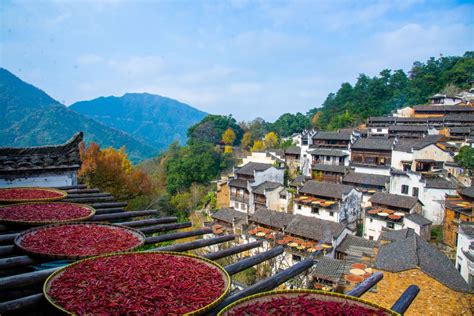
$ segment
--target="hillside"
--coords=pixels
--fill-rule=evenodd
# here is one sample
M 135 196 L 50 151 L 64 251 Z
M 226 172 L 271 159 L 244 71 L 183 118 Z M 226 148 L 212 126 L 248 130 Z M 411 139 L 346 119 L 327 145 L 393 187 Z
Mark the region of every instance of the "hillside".
M 102 97 L 88 101 L 84 101 L 78 102 L 70 106 L 71 109 L 111 127 L 127 132 L 135 138 L 143 141 L 159 149 L 165 148 L 174 141 L 178 141 L 183 144 L 186 140 L 186 135 L 188 128 L 202 119 L 207 114 L 188 105 L 175 100 L 157 95 L 145 93 L 128 93 L 120 97 L 111 96 L 109 97 Z
M 136 162 L 154 156 L 158 150 L 146 144 L 121 131 L 106 126 L 92 119 L 86 117 L 66 107 L 46 94 L 41 90 L 23 81 L 5 69 L 0 68 L 0 125 L 0 146 L 10 146 L 21 147 L 63 143 L 78 131 L 84 131 L 86 142 L 95 141 L 103 147 L 111 146 L 117 148 L 125 146 L 131 160 Z
M 436 93 L 441 92 L 455 88 L 468 89 L 474 77 L 474 52 L 467 52 L 462 56 L 441 57 L 437 59 L 431 58 L 425 62 L 415 62 L 407 75 L 402 69 L 393 71 L 386 69 L 381 71 L 378 76 L 370 77 L 364 74 L 360 74 L 355 84 L 343 83 L 337 93 L 330 93 L 322 105 L 309 111 L 307 116 L 312 119 L 316 114 L 314 125 L 319 128 L 332 130 L 352 126 L 356 126 L 365 122 L 368 117 L 385 115 L 390 114 L 393 110 L 408 106 L 427 103 L 429 97 Z

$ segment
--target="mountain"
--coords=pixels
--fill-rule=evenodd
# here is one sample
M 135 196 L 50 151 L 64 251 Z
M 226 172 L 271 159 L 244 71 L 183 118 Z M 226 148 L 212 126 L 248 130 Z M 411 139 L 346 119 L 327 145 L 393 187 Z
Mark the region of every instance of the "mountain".
M 164 149 L 174 141 L 185 143 L 188 128 L 198 122 L 207 115 L 207 114 L 179 101 L 157 95 L 145 93 L 128 93 L 120 97 L 111 96 L 109 97 L 102 97 L 88 101 L 77 102 L 69 107 L 73 110 L 96 120 L 108 126 L 124 131 L 128 133 L 137 139 L 145 142 L 159 149 Z
M 111 128 L 68 108 L 52 98 L 41 90 L 23 81 L 5 69 L 0 68 L 0 146 L 9 146 L 18 147 L 35 146 L 51 144 L 57 144 L 67 141 L 75 132 L 84 131 L 86 142 L 94 141 L 104 147 L 110 147 L 118 148 L 125 146 L 130 159 L 135 162 L 151 157 L 157 154 L 156 148 L 137 140 L 127 133 Z

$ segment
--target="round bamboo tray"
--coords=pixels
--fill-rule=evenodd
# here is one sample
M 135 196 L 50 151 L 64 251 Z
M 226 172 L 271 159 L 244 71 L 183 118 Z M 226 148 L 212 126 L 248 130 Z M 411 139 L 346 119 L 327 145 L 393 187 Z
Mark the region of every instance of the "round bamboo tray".
M 0 188 L 0 193 L 3 192 L 10 190 L 16 190 L 35 191 L 39 191 L 52 192 L 58 194 L 58 196 L 57 197 L 45 198 L 35 198 L 31 199 L 27 198 L 21 199 L 15 199 L 1 198 L 0 196 L 0 203 L 7 203 L 30 202 L 48 202 L 61 200 L 67 197 L 67 192 L 60 190 L 51 188 L 33 187 L 10 187 L 6 188 Z
M 56 224 L 73 222 L 84 221 L 94 216 L 96 212 L 96 210 L 90 206 L 83 204 L 74 203 L 66 202 L 30 202 L 26 203 L 20 203 L 5 205 L 0 206 L 0 209 L 5 208 L 17 207 L 21 207 L 21 205 L 31 205 L 54 204 L 62 204 L 60 205 L 68 204 L 78 206 L 85 209 L 87 209 L 91 212 L 87 215 L 82 217 L 62 220 L 43 220 L 39 221 L 27 220 L 22 220 L 4 219 L 0 218 L 0 222 L 3 223 L 17 225 L 35 226 L 42 225 Z
M 139 243 L 136 245 L 127 249 L 120 250 L 101 254 L 100 255 L 115 253 L 120 253 L 129 252 L 133 251 L 145 243 L 146 237 L 143 233 L 135 229 L 129 227 L 106 223 L 93 223 L 74 222 L 70 223 L 66 223 L 47 225 L 30 229 L 23 232 L 18 235 L 14 240 L 14 245 L 24 252 L 30 255 L 34 256 L 50 258 L 55 259 L 74 260 L 78 260 L 87 258 L 95 256 L 99 256 L 97 254 L 85 255 L 79 255 L 75 256 L 56 254 L 52 254 L 37 252 L 31 250 L 27 248 L 22 245 L 22 241 L 25 236 L 43 230 L 53 227 L 63 226 L 80 225 L 110 227 L 114 229 L 118 229 L 126 231 L 139 239 Z
M 224 280 L 224 288 L 221 295 L 217 299 L 205 306 L 184 315 L 202 315 L 213 308 L 223 300 L 230 290 L 231 283 L 231 279 L 229 275 L 223 267 L 215 262 L 195 255 L 184 253 L 161 251 L 163 252 L 133 252 L 117 254 L 110 254 L 81 260 L 59 269 L 50 275 L 46 280 L 43 286 L 43 293 L 48 302 L 58 310 L 69 315 L 74 315 L 74 313 L 66 310 L 58 304 L 49 296 L 48 292 L 51 287 L 52 282 L 69 268 L 90 260 L 100 260 L 101 258 L 114 256 L 139 254 L 141 255 L 164 254 L 178 256 L 189 257 L 206 264 L 211 267 L 216 268 L 222 276 Z
M 376 304 L 359 298 L 337 293 L 315 290 L 276 290 L 274 291 L 263 292 L 239 300 L 227 306 L 218 313 L 218 316 L 228 316 L 236 309 L 259 302 L 264 302 L 276 298 L 285 298 L 292 299 L 305 294 L 310 295 L 311 298 L 315 298 L 323 301 L 332 302 L 351 303 L 366 308 L 385 313 L 385 315 L 400 315 L 400 314 Z M 301 311 L 303 315 L 305 311 Z

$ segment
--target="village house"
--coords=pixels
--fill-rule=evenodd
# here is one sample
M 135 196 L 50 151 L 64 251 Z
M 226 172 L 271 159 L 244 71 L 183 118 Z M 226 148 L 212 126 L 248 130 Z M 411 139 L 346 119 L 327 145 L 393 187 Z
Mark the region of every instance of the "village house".
M 474 124 L 474 114 L 448 114 L 443 116 L 427 117 L 369 117 L 367 121 L 367 126 L 369 129 L 376 128 L 381 128 L 388 127 L 392 125 L 420 125 L 433 127 L 439 130 L 446 127 L 459 126 L 465 126 Z
M 266 181 L 256 186 L 252 187 L 252 191 L 254 204 L 254 209 L 265 208 L 282 211 L 286 211 L 285 204 L 280 202 L 281 194 L 285 189 L 282 183 L 274 182 L 270 181 Z
M 464 279 L 468 284 L 473 291 L 474 289 L 474 222 L 461 222 L 459 226 L 458 233 L 457 247 L 456 256 L 456 268 Z
M 230 201 L 229 205 L 237 210 L 244 212 L 253 213 L 255 209 L 255 203 L 254 196 L 252 192 L 253 188 L 254 188 L 265 182 L 274 182 L 283 185 L 284 169 L 277 168 L 270 164 L 251 162 L 235 169 L 234 173 L 235 177 L 230 179 L 229 178 L 230 197 Z
M 363 262 L 375 257 L 375 253 L 374 249 L 376 244 L 376 240 L 368 240 L 364 238 L 354 235 L 349 234 L 345 236 L 345 237 L 336 249 L 336 258 L 338 259 L 345 260 L 352 263 L 355 262 Z
M 285 158 L 282 152 L 271 151 L 269 150 L 267 151 L 254 151 L 248 156 L 244 158 L 243 159 L 242 166 L 247 164 L 251 162 L 268 164 L 277 166 L 281 168 L 285 167 Z
M 430 97 L 430 102 L 432 105 L 436 105 L 438 106 L 443 105 L 452 106 L 463 102 L 463 101 L 462 97 L 454 96 L 449 96 L 445 94 L 438 93 Z
M 349 171 L 349 167 L 342 165 L 317 164 L 313 164 L 312 168 L 312 172 L 311 176 L 313 180 L 323 182 L 341 183 L 343 178 Z
M 426 240 L 429 240 L 431 236 L 431 226 L 432 222 L 420 215 L 422 204 L 416 197 L 405 196 L 378 192 L 370 200 L 372 207 L 367 209 L 365 213 L 363 237 L 367 239 L 372 240 L 377 240 L 382 232 L 386 230 L 400 230 L 406 228 L 410 228 L 414 229 L 416 233 Z
M 293 213 L 334 222 L 347 224 L 350 229 L 355 229 L 357 219 L 360 217 L 361 209 L 361 200 L 362 194 L 356 190 L 351 186 L 346 185 L 320 182 L 311 180 L 306 182 L 298 191 L 294 201 L 294 206 Z
M 460 223 L 465 222 L 474 222 L 474 216 L 473 212 L 474 202 L 474 186 L 472 186 L 458 191 L 458 195 L 454 196 L 448 196 L 445 203 L 445 216 L 443 224 L 443 242 L 447 245 L 456 250 L 457 237 Z
M 375 192 L 386 192 L 389 186 L 390 181 L 390 177 L 382 175 L 377 175 L 365 173 L 349 172 L 342 179 L 342 183 L 346 185 L 350 185 L 355 187 L 358 191 L 362 193 L 362 202 L 361 206 L 364 208 L 371 206 L 369 200 Z
M 288 169 L 288 171 L 290 178 L 294 178 L 295 177 L 299 174 L 301 166 L 301 147 L 291 147 L 284 150 L 284 152 L 285 162 Z
M 379 240 L 376 258 L 374 264 L 374 270 L 383 272 L 383 278 L 374 289 L 365 293 L 361 298 L 377 303 L 387 308 L 391 307 L 408 287 L 413 284 L 417 285 L 421 290 L 404 315 L 471 315 L 474 304 L 474 298 L 467 284 L 448 258 L 429 243 L 409 229 L 394 231 L 384 232 Z
M 300 164 L 300 169 L 302 174 L 305 175 L 310 176 L 311 174 L 311 166 L 312 162 L 311 160 L 311 156 L 308 152 L 310 148 L 313 144 L 313 136 L 315 136 L 318 132 L 319 131 L 312 129 L 308 129 L 310 130 L 305 130 L 301 133 L 300 142 L 301 143 L 297 143 L 297 146 L 301 147 Z
M 414 106 L 414 118 L 424 118 L 441 117 L 452 114 L 455 115 L 470 115 L 474 114 L 474 107 L 465 105 L 429 105 L 423 106 Z
M 456 194 L 456 185 L 451 181 L 439 174 L 419 173 L 418 172 L 406 171 L 392 170 L 390 181 L 390 186 L 389 193 L 407 196 L 412 196 L 419 199 L 423 205 L 421 214 L 436 225 L 441 225 L 444 218 L 444 204 L 447 195 L 452 195 Z
M 396 139 L 376 138 L 360 138 L 351 146 L 351 166 L 355 167 L 355 172 L 384 175 L 389 177 L 390 171 L 392 151 L 397 141 Z
M 27 187 L 41 186 L 44 187 L 55 187 L 77 185 L 77 172 L 80 168 L 82 162 L 80 157 L 79 146 L 83 139 L 83 133 L 81 132 L 76 134 L 64 144 L 47 146 L 22 148 L 4 147 L 0 148 L 0 187 L 12 186 Z

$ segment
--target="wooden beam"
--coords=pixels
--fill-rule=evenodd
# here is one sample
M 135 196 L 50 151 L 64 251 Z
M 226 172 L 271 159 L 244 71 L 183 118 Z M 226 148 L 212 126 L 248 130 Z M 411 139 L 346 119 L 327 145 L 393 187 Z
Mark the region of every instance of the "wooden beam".
M 84 194 L 95 193 L 99 193 L 101 192 L 98 188 L 94 188 L 92 189 L 72 189 L 64 190 L 69 194 L 67 195 L 74 194 Z
M 50 274 L 60 268 L 58 267 L 55 268 L 47 269 L 14 275 L 0 278 L 0 290 L 14 289 L 44 282 Z
M 109 214 L 103 214 L 95 215 L 89 220 L 94 221 L 104 221 L 117 220 L 127 218 L 138 217 L 152 215 L 157 215 L 159 211 L 153 210 L 145 210 L 141 211 L 134 211 L 117 213 Z
M 171 251 L 182 252 L 186 251 L 200 248 L 229 241 L 235 240 L 235 235 L 226 235 L 207 239 L 202 239 L 195 241 L 178 244 L 167 246 L 152 249 L 152 251 Z
M 104 197 L 108 197 L 112 196 L 111 194 L 102 192 L 92 193 L 83 193 L 85 192 L 77 193 L 72 193 L 68 192 L 68 194 L 66 198 L 63 200 L 66 200 L 78 198 L 87 198 Z
M 212 233 L 212 229 L 210 228 L 203 228 L 197 230 L 181 232 L 166 234 L 161 235 L 159 236 L 147 237 L 145 243 L 145 244 L 149 244 L 158 243 L 166 241 L 175 240 L 191 237 L 196 236 Z
M 262 245 L 262 241 L 256 241 L 250 243 L 239 245 L 222 250 L 204 255 L 203 257 L 208 259 L 211 260 L 216 260 L 236 254 L 248 250 L 259 247 Z
M 272 290 L 285 282 L 290 279 L 298 275 L 312 267 L 314 262 L 312 258 L 308 258 L 274 275 L 267 278 L 229 296 L 216 307 L 213 311 L 209 312 L 211 315 L 221 310 L 228 305 L 240 299 L 260 292 Z
M 115 197 L 111 196 L 105 196 L 101 197 L 83 197 L 69 198 L 69 197 L 63 200 L 64 202 L 81 203 L 87 203 L 87 204 L 91 203 L 95 204 L 98 203 L 115 201 L 116 199 Z
M 108 214 L 124 212 L 125 210 L 123 208 L 117 207 L 119 208 L 111 208 L 97 209 L 95 214 L 98 215 L 104 214 Z
M 30 309 L 39 310 L 39 306 L 38 306 L 41 302 L 43 298 L 43 294 L 41 293 L 36 294 L 9 301 L 7 301 L 0 303 L 0 314 L 14 313 L 12 312 L 18 313 L 23 310 Z
M 260 263 L 275 257 L 283 253 L 284 249 L 282 246 L 278 246 L 271 249 L 261 253 L 231 264 L 226 266 L 225 270 L 231 275 L 235 274 Z
M 137 227 L 151 225 L 169 223 L 175 222 L 177 221 L 177 217 L 163 217 L 159 218 L 154 218 L 135 221 L 133 221 L 117 223 L 124 226 L 133 227 Z
M 189 222 L 184 222 L 180 223 L 174 223 L 157 225 L 140 228 L 137 229 L 146 234 L 160 232 L 173 230 L 178 229 L 191 227 L 193 223 Z
M 18 256 L 0 259 L 0 269 L 5 269 L 18 267 L 22 266 L 26 266 L 34 264 L 41 262 L 41 261 L 28 256 L 22 255 L 24 256 Z
M 55 187 L 56 189 L 63 190 L 80 189 L 87 189 L 87 186 L 85 185 L 79 184 L 77 185 L 61 186 Z
M 121 207 L 125 207 L 129 204 L 126 202 L 99 202 L 97 203 L 91 203 L 90 206 L 96 209 L 102 208 Z
M 0 234 L 0 244 L 3 244 L 12 243 L 14 239 L 15 239 L 18 234 L 19 233 L 11 233 L 9 234 Z
M 359 297 L 369 290 L 371 288 L 380 281 L 383 277 L 383 273 L 379 272 L 375 272 L 374 274 L 359 284 L 351 290 L 345 294 L 350 296 Z
M 3 246 L 0 246 L 0 256 L 10 255 L 14 253 L 15 249 L 15 246 L 13 245 L 7 245 Z
M 419 286 L 414 285 L 410 285 L 404 292 L 391 308 L 393 311 L 403 315 L 405 312 L 409 307 L 418 294 L 420 290 Z

